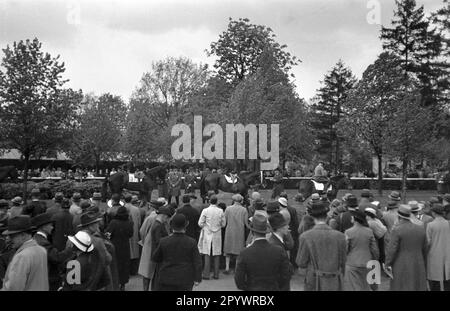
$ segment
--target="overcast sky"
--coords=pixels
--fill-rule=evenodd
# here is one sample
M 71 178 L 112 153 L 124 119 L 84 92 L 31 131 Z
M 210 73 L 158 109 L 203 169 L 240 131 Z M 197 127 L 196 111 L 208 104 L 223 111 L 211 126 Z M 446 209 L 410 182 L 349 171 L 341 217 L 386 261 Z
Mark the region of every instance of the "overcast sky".
M 226 1 L 222 0 L 120 1 L 44 1 L 36 0 L 22 1 L 0 0 L 0 48 L 19 40 L 37 37 L 43 44 L 43 49 L 56 56 L 58 53 L 66 65 L 66 78 L 71 79 L 67 86 L 98 94 L 108 92 L 121 96 L 127 101 L 143 74 L 150 69 L 153 61 L 161 60 L 167 56 L 188 56 L 196 62 L 213 64 L 214 59 L 207 57 L 205 51 L 211 42 L 216 41 L 221 33 L 226 30 L 229 18 L 247 17 L 253 23 L 272 27 L 279 43 L 288 45 L 288 50 L 303 62 L 292 71 L 296 77 L 295 83 L 300 96 L 306 99 L 313 97 L 325 74 L 340 58 L 350 67 L 356 76 L 360 77 L 365 68 L 376 59 L 381 50 L 379 37 L 380 25 L 368 23 L 368 19 L 374 11 L 372 4 L 378 0 L 296 0 L 272 1 L 240 0 Z M 389 25 L 395 7 L 394 0 L 380 0 L 380 20 L 383 25 Z M 424 4 L 426 14 L 442 6 L 442 0 L 417 0 L 418 4 Z

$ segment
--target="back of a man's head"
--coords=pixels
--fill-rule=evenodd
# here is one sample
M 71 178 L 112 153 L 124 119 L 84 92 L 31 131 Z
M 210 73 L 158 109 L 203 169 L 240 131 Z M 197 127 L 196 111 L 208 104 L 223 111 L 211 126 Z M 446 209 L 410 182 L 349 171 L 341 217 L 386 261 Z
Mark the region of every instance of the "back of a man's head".
M 214 204 L 213 205 L 217 204 L 218 200 L 218 198 L 214 195 L 210 197 L 210 204 Z

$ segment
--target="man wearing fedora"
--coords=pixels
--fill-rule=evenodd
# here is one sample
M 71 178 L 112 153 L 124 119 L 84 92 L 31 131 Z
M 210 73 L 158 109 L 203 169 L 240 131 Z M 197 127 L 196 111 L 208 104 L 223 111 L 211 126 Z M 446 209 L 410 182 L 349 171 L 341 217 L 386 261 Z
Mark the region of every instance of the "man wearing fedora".
M 40 200 L 40 196 L 41 196 L 39 188 L 33 188 L 31 192 L 31 197 L 32 201 L 25 208 L 24 206 L 23 213 L 24 215 L 28 215 L 31 217 L 33 217 L 37 215 L 45 212 L 47 207 L 46 206 L 45 202 L 44 202 Z
M 173 232 L 170 236 L 162 238 L 160 242 L 152 256 L 152 260 L 158 264 L 157 278 L 155 280 L 155 290 L 164 291 L 191 291 L 194 285 L 198 285 L 202 279 L 202 260 L 198 249 L 196 240 L 186 235 L 186 229 L 189 224 L 189 222 L 183 213 L 176 213 L 171 220 L 170 225 Z
M 199 211 L 191 205 L 196 196 L 192 194 L 183 194 L 182 200 L 183 206 L 177 209 L 176 214 L 182 214 L 186 217 L 188 224 L 186 228 L 186 235 L 194 239 L 198 242 L 200 231 L 200 227 L 198 226 L 198 222 L 200 215 Z
M 78 227 L 81 222 L 81 216 L 85 213 L 91 208 L 91 204 L 89 200 L 82 200 L 80 204 L 81 209 L 81 213 L 73 216 L 73 227 L 76 228 L 80 228 Z
M 56 192 L 55 195 L 54 199 L 50 206 L 47 208 L 47 212 L 51 213 L 55 213 L 61 210 L 61 204 L 64 197 L 63 193 L 61 192 Z
M 9 217 L 12 218 L 23 214 L 23 205 L 24 203 L 21 197 L 17 196 L 11 200 L 12 204 L 12 206 L 9 210 Z
M 138 272 L 143 278 L 143 290 L 148 292 L 151 283 L 151 289 L 154 290 L 156 284 L 155 281 L 155 273 L 158 267 L 157 263 L 152 260 L 152 255 L 158 246 L 162 238 L 168 236 L 167 224 L 169 220 L 172 216 L 172 210 L 167 206 L 162 206 L 157 210 L 155 218 L 148 232 L 144 238 L 143 236 L 144 244 L 142 254 L 140 261 Z
M 289 282 L 291 275 L 289 265 L 290 265 L 288 257 L 285 251 L 281 246 L 270 244 L 266 238 L 266 234 L 270 232 L 268 226 L 268 220 L 263 214 L 254 214 L 250 228 L 254 236 L 254 239 L 252 244 L 241 252 L 237 259 L 236 269 L 234 279 L 238 289 L 246 291 L 279 291 L 286 288 L 286 284 Z
M 346 255 L 346 244 L 345 235 L 341 232 L 334 230 L 326 224 L 328 209 L 326 205 L 319 201 L 312 204 L 309 214 L 313 217 L 315 224 L 313 228 L 301 234 L 299 240 L 299 250 L 297 258 L 297 265 L 302 269 L 306 269 L 305 282 L 305 291 L 338 291 L 343 289 L 343 277 L 345 273 Z
M 243 198 L 240 194 L 236 194 L 232 196 L 233 205 L 227 207 L 224 214 L 226 225 L 225 229 L 224 244 L 223 251 L 225 255 L 226 263 L 225 261 L 226 266 L 224 274 L 230 274 L 230 262 L 232 257 L 236 258 L 245 247 L 245 236 L 246 234 L 245 229 L 248 228 L 248 213 L 246 208 L 242 204 Z
M 210 206 L 202 210 L 198 223 L 201 230 L 198 244 L 199 252 L 205 256 L 204 264 L 203 279 L 210 279 L 211 257 L 214 259 L 214 279 L 219 279 L 219 273 L 220 255 L 222 255 L 222 233 L 221 229 L 226 226 L 226 221 L 223 210 L 217 206 L 218 200 L 215 195 L 211 195 L 209 199 Z
M 69 212 L 70 206 L 70 199 L 64 198 L 61 203 L 61 210 L 53 215 L 54 225 L 54 230 L 52 236 L 52 242 L 58 251 L 61 251 L 65 249 L 68 235 L 73 235 L 75 232 L 73 224 L 73 215 Z
M 289 253 L 290 260 L 293 266 L 296 267 L 296 263 L 295 262 L 298 250 L 298 231 L 299 223 L 296 209 L 288 204 L 288 196 L 286 192 L 282 192 L 278 201 L 280 205 L 281 211 L 285 210 L 284 214 L 280 213 L 287 219 L 289 227 L 289 234 L 293 237 L 294 245 L 292 249 Z M 289 214 L 289 217 L 286 215 Z
M 347 210 L 344 212 L 339 213 L 333 221 L 330 221 L 330 227 L 343 233 L 345 232 L 345 231 L 353 226 L 352 219 L 352 215 L 351 213 L 359 208 L 357 197 L 352 194 L 347 197 L 346 202 L 346 206 Z
M 443 217 L 444 213 L 444 208 L 442 204 L 436 203 L 432 205 L 431 210 L 434 220 L 429 223 L 426 228 L 426 233 L 428 245 L 427 266 L 427 277 L 430 290 L 435 291 L 441 290 L 441 282 L 443 282 L 443 289 L 446 291 L 450 291 L 450 226 L 448 221 Z
M 289 225 L 285 218 L 279 213 L 275 213 L 269 217 L 269 222 L 272 232 L 267 239 L 269 243 L 279 246 L 285 251 L 288 257 L 290 250 L 284 241 L 285 240 L 285 236 L 289 234 Z M 290 291 L 290 279 L 282 286 L 281 286 L 280 290 L 285 291 Z M 289 267 L 292 276 L 294 272 L 294 267 L 290 262 Z
M 82 213 L 81 206 L 80 207 L 81 198 L 81 194 L 77 192 L 74 192 L 72 196 L 72 203 L 69 210 L 72 215 L 74 216 Z
M 7 291 L 48 291 L 49 289 L 47 258 L 46 250 L 33 239 L 31 233 L 33 229 L 30 217 L 26 215 L 21 215 L 9 220 L 7 230 L 3 232 L 3 235 L 8 235 L 12 242 L 13 246 L 17 250 L 8 266 L 5 276 L 2 290 Z
M 130 239 L 130 261 L 131 259 L 130 275 L 136 275 L 138 267 L 140 254 L 139 247 L 139 230 L 141 226 L 141 213 L 138 207 L 132 204 L 132 194 L 127 194 L 124 198 L 125 204 L 125 208 L 126 208 L 133 223 L 133 235 Z
M 45 248 L 47 252 L 49 288 L 50 291 L 55 291 L 61 286 L 62 282 L 60 275 L 60 268 L 63 263 L 73 255 L 71 248 L 67 248 L 61 252 L 56 249 L 52 244 L 50 240 L 54 226 L 54 221 L 52 217 L 54 214 L 47 212 L 46 213 L 40 214 L 31 219 L 32 224 L 37 230 L 33 237 L 36 242 L 41 246 Z
M 399 220 L 392 230 L 386 252 L 386 267 L 392 267 L 393 278 L 391 281 L 391 290 L 398 291 L 425 291 L 427 288 L 426 275 L 427 241 L 425 231 L 423 227 L 415 225 L 411 221 L 411 209 L 409 205 L 401 204 L 398 210 L 398 214 Z

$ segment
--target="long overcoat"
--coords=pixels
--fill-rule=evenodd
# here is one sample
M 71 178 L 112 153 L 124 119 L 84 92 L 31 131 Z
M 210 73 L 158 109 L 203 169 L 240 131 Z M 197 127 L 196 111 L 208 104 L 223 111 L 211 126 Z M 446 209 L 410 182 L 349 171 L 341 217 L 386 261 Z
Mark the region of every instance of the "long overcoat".
M 222 209 L 215 205 L 210 205 L 210 206 L 202 210 L 199 220 L 198 225 L 202 228 L 199 239 L 198 245 L 200 254 L 210 255 L 212 253 L 213 256 L 222 255 L 222 235 L 221 230 L 226 224 L 226 220 Z
M 429 246 L 427 260 L 427 279 L 430 280 L 437 281 L 450 280 L 450 225 L 449 221 L 439 215 L 438 217 L 428 224 L 426 228 L 426 233 Z
M 394 226 L 390 235 L 390 239 L 387 246 L 386 261 L 386 266 L 392 266 L 393 278 L 391 281 L 391 290 L 398 291 L 424 291 L 427 289 L 426 276 L 426 270 L 427 244 L 425 231 L 423 227 L 414 224 L 409 221 L 401 222 Z
M 163 237 L 168 236 L 168 233 L 165 224 L 161 223 L 157 218 L 155 218 L 147 235 L 144 239 L 144 244 L 141 258 L 139 266 L 138 273 L 144 277 L 150 279 L 152 279 L 155 273 L 155 270 L 157 266 L 155 262 L 151 260 L 152 256 L 159 244 L 159 242 Z
M 139 239 L 139 230 L 141 226 L 141 213 L 139 208 L 129 203 L 126 203 L 125 206 L 126 207 L 133 222 L 133 234 L 131 238 L 130 239 L 130 259 L 135 259 L 139 258 L 139 243 L 138 245 Z
M 227 207 L 224 214 L 226 225 L 224 242 L 224 246 L 223 250 L 225 254 L 239 255 L 241 251 L 245 248 L 245 228 L 247 223 L 248 217 L 248 213 L 246 208 L 236 202 L 235 204 Z

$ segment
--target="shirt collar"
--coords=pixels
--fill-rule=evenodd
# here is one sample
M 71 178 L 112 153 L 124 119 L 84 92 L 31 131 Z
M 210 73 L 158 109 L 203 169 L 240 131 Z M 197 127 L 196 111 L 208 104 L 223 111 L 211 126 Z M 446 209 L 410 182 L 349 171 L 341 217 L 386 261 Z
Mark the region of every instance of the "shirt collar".
M 45 233 L 41 231 L 37 231 L 36 234 L 38 234 L 42 236 L 47 239 L 47 234 L 45 234 Z
M 275 232 L 272 233 L 284 244 L 283 237 L 279 234 Z

